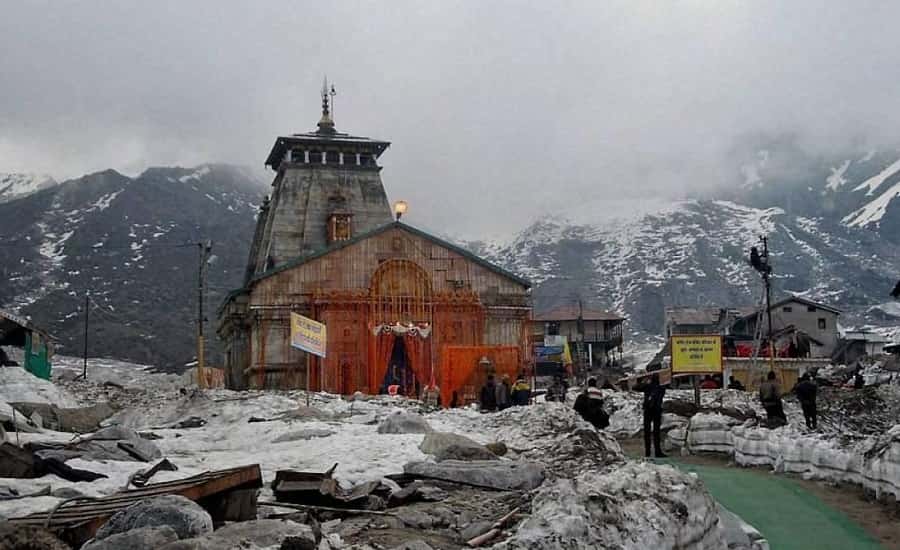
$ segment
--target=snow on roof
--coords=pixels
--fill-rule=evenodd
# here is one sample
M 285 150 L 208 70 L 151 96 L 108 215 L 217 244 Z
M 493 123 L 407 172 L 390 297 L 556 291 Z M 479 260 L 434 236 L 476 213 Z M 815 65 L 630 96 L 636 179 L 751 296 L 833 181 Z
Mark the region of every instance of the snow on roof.
M 534 321 L 565 321 L 576 320 L 580 317 L 586 321 L 604 320 L 613 321 L 623 321 L 625 317 L 603 310 L 587 308 L 579 309 L 578 305 L 568 305 L 566 306 L 560 306 L 547 311 L 534 314 Z
M 724 312 L 722 308 L 709 307 L 707 308 L 666 308 L 666 315 L 667 323 L 677 325 L 714 325 L 718 324 Z

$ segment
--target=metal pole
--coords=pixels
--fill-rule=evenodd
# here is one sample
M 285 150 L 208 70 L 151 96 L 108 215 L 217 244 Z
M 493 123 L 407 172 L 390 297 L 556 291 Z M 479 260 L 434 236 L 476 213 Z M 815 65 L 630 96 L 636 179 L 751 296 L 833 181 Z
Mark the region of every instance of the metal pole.
M 197 349 L 197 382 L 199 387 L 203 389 L 206 385 L 205 374 L 205 353 L 204 330 L 204 299 L 206 267 L 211 249 L 211 241 L 198 242 L 199 252 L 198 290 Z
M 85 305 L 84 324 L 83 347 L 83 372 L 82 376 L 86 381 L 87 377 L 88 346 L 89 308 L 89 293 L 85 292 Z
M 306 406 L 309 407 L 310 405 L 310 394 L 311 390 L 310 383 L 311 356 L 310 354 L 311 353 L 304 351 L 306 363 L 305 374 Z
M 772 339 L 773 330 L 771 304 L 771 285 L 770 281 L 771 269 L 771 265 L 769 261 L 768 240 L 764 235 L 762 238 L 763 246 L 763 252 L 766 262 L 766 269 L 763 274 L 765 286 L 767 315 L 768 333 L 770 370 L 774 371 L 774 343 Z

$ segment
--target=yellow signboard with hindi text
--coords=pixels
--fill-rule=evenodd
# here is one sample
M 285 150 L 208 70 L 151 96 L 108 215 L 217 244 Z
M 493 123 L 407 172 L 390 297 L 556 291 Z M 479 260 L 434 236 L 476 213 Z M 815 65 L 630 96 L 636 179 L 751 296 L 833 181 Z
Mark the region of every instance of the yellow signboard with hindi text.
M 326 325 L 296 313 L 291 312 L 290 317 L 290 332 L 291 346 L 323 358 L 326 357 L 326 352 L 327 336 Z
M 721 374 L 723 366 L 722 353 L 722 337 L 718 335 L 679 335 L 671 337 L 671 365 L 673 374 Z

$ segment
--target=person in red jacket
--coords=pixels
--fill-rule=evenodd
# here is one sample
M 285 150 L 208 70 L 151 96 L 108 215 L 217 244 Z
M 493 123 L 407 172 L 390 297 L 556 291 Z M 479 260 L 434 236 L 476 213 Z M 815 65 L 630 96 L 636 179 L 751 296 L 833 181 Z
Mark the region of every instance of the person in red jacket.
M 719 389 L 720 387 L 718 383 L 710 375 L 706 375 L 700 385 L 700 389 Z

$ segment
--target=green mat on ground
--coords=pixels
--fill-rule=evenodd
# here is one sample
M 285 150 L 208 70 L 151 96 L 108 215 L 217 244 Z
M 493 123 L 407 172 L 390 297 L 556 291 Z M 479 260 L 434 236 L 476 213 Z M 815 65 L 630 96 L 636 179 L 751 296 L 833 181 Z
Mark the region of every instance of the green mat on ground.
M 693 465 L 679 463 L 673 459 L 664 461 L 686 471 L 697 473 L 716 500 L 761 532 L 768 539 L 771 550 L 855 550 L 882 549 L 881 545 L 846 515 L 831 507 L 790 478 L 776 475 L 762 475 L 758 472 L 737 468 Z

